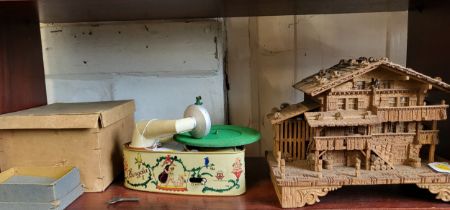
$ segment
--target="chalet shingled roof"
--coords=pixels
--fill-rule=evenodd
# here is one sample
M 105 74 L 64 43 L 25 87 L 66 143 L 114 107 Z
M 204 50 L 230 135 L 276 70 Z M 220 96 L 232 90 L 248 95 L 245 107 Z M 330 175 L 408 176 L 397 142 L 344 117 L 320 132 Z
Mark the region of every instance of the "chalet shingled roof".
M 294 85 L 293 87 L 309 95 L 314 96 L 319 94 L 341 84 L 359 76 L 381 67 L 385 69 L 410 76 L 414 79 L 431 84 L 435 87 L 446 92 L 450 92 L 450 85 L 444 82 L 439 78 L 433 78 L 416 71 L 391 62 L 386 58 L 377 59 L 360 57 L 359 59 L 342 60 L 337 64 L 325 70 L 322 70 L 315 74 L 302 80 Z
M 310 127 L 325 127 L 348 126 L 355 126 L 366 125 L 379 124 L 380 122 L 378 116 L 373 114 L 369 111 L 365 111 L 349 110 L 351 111 L 343 110 L 337 110 L 339 111 L 315 112 L 306 112 L 304 113 L 306 120 Z
M 275 110 L 268 114 L 267 117 L 271 123 L 271 124 L 275 124 L 283 121 L 287 119 L 295 117 L 306 112 L 320 107 L 320 104 L 311 100 L 307 100 L 296 104 L 289 105 L 286 107 L 280 110 Z

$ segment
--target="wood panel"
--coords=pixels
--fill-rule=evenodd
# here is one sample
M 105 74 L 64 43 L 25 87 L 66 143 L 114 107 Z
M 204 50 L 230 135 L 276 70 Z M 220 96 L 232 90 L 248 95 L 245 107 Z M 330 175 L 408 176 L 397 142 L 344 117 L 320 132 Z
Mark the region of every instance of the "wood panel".
M 307 125 L 306 121 L 302 120 L 290 119 L 274 125 L 274 132 L 273 153 L 275 157 L 278 150 L 280 151 L 285 158 L 294 160 L 299 159 L 306 159 L 306 152 L 308 144 L 313 135 L 314 129 Z
M 318 14 L 374 12 L 387 11 L 404 11 L 408 9 L 408 0 L 398 0 L 394 1 L 386 0 L 373 0 L 369 1 L 351 0 L 276 0 L 192 0 L 188 1 L 184 0 L 104 0 L 37 0 L 39 3 L 40 22 L 76 22 L 99 21 L 119 21 L 132 20 L 155 19 L 192 18 L 237 17 L 250 16 L 265 16 L 284 15 L 307 14 Z
M 27 1 L 15 1 L 13 2 L 0 2 L 0 103 L 0 113 L 5 113 L 15 111 L 46 104 L 46 99 L 45 82 L 40 34 L 38 18 L 35 3 Z

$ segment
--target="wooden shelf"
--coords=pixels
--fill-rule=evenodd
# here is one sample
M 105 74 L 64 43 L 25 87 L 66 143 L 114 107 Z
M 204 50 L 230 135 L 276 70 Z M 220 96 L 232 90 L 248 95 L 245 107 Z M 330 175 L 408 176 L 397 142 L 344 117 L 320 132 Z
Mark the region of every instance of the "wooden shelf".
M 167 194 L 145 192 L 130 190 L 122 186 L 123 178 L 120 178 L 114 183 L 103 193 L 85 193 L 66 209 L 104 209 L 108 208 L 121 209 L 144 209 L 149 208 L 157 210 L 158 209 L 279 209 L 281 208 L 269 177 L 268 165 L 264 158 L 246 158 L 246 173 L 247 191 L 244 195 L 228 197 L 175 195 Z M 301 209 L 359 209 L 363 208 L 384 209 L 440 209 L 449 208 L 449 204 L 435 199 L 436 195 L 432 194 L 427 190 L 421 189 L 414 185 L 379 185 L 377 186 L 354 186 L 344 187 L 335 191 L 331 192 L 326 196 L 321 198 L 321 202 L 311 206 L 306 206 Z M 115 204 L 108 207 L 106 202 L 115 196 L 132 197 L 140 197 L 140 202 L 127 202 Z
M 403 11 L 408 10 L 409 0 L 339 0 L 125 0 L 43 0 L 36 0 L 38 3 L 40 21 L 45 23 L 64 22 L 119 21 L 157 19 L 172 19 L 230 17 L 251 16 L 256 16 L 318 14 L 349 13 L 362 12 Z

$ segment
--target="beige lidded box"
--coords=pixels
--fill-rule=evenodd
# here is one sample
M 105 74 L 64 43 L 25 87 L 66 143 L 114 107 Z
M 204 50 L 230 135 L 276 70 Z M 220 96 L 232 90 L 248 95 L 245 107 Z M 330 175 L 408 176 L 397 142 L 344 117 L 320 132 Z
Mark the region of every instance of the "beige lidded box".
M 0 170 L 4 171 L 12 167 L 35 166 L 75 166 L 80 169 L 81 180 L 86 192 L 97 192 L 105 190 L 117 174 L 123 170 L 121 148 L 123 144 L 131 139 L 134 123 L 134 116 L 135 106 L 133 100 L 127 101 L 118 101 L 83 103 L 58 103 L 7 114 L 0 115 Z

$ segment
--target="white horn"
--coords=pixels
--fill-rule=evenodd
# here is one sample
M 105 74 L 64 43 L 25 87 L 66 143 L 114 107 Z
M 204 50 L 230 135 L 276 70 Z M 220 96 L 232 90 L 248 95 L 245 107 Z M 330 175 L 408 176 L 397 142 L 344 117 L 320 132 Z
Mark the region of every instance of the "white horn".
M 205 108 L 201 105 L 200 98 L 198 96 L 196 104 L 188 106 L 184 113 L 184 118 L 176 120 L 146 120 L 137 122 L 134 131 L 132 141 L 129 147 L 139 148 L 154 147 L 157 142 L 163 142 L 172 139 L 173 135 L 178 133 L 189 132 L 195 138 L 201 138 L 209 134 L 211 126 L 211 122 L 209 114 Z

